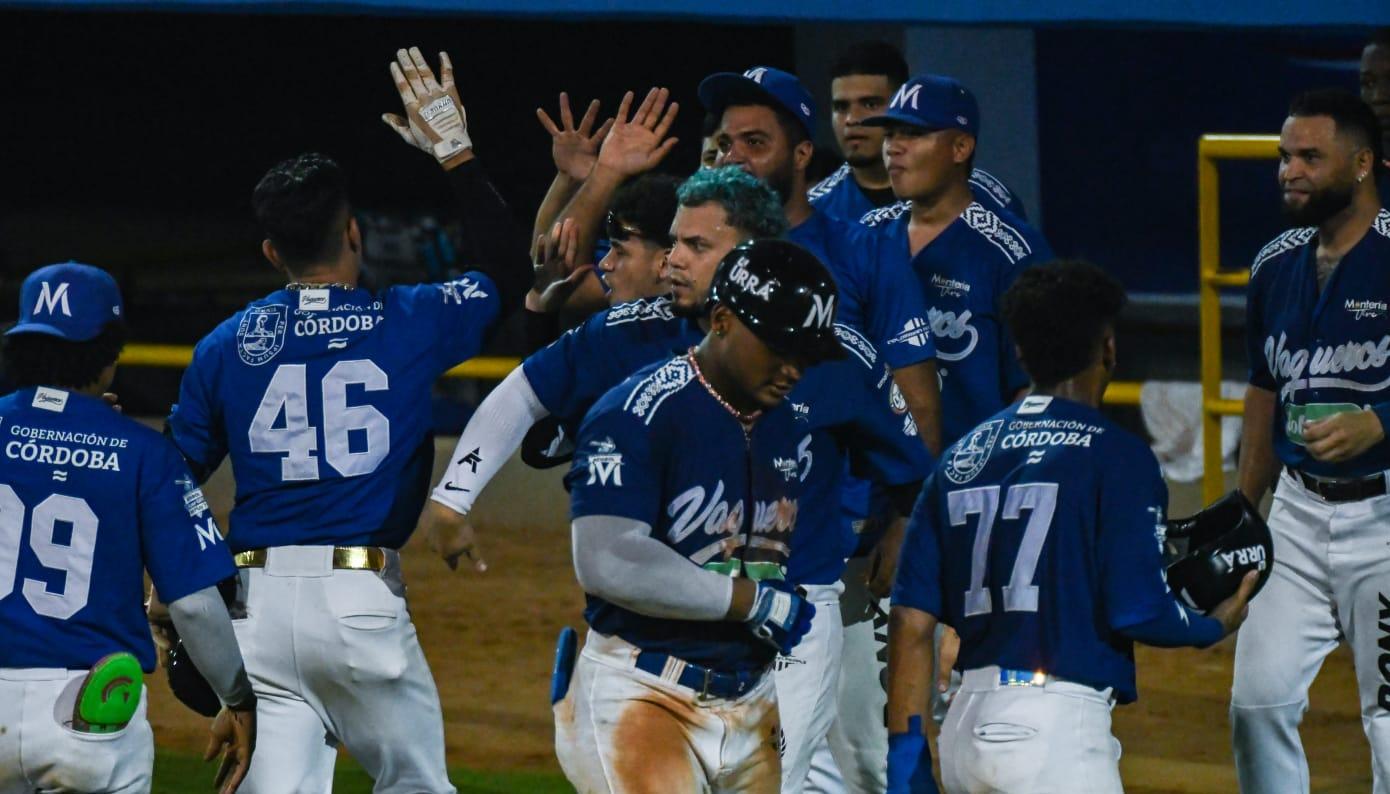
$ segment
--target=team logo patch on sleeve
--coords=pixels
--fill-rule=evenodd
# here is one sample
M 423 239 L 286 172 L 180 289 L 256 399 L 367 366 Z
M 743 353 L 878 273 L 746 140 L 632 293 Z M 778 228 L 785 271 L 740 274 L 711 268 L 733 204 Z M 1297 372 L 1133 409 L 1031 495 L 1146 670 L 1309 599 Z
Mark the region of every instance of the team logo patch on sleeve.
M 481 288 L 481 284 L 465 276 L 452 281 L 447 282 L 436 285 L 443 295 L 443 302 L 461 304 L 467 300 L 488 298 L 489 294 Z
M 948 479 L 957 484 L 964 484 L 974 479 L 984 468 L 994 448 L 1003 424 L 1003 420 L 992 420 L 976 428 L 947 452 L 948 461 L 944 471 Z
M 605 438 L 589 442 L 592 450 L 588 455 L 588 466 L 589 476 L 587 484 L 620 487 L 622 486 L 622 455 L 611 438 Z
M 287 324 L 288 311 L 286 306 L 277 304 L 249 308 L 243 315 L 236 335 L 238 356 L 248 366 L 259 366 L 273 359 L 284 346 Z

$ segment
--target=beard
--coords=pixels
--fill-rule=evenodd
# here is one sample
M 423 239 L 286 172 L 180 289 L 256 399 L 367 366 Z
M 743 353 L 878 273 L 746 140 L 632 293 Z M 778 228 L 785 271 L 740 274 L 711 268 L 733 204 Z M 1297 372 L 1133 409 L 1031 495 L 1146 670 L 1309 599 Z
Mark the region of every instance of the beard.
M 779 199 L 784 206 L 793 192 L 794 170 L 793 160 L 789 157 L 784 161 L 777 165 L 768 175 L 765 181 L 778 195 Z
M 1335 185 L 1310 193 L 1301 207 L 1292 206 L 1286 202 L 1281 202 L 1282 214 L 1287 221 L 1296 226 L 1317 226 L 1345 209 L 1352 203 L 1355 183 L 1349 182 L 1342 185 Z

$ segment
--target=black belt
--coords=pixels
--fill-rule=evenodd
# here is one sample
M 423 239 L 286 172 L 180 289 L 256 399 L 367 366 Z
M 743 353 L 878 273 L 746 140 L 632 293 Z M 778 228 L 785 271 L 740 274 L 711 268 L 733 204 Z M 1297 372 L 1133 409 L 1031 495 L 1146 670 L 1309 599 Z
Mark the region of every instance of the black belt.
M 1289 473 L 1303 484 L 1305 488 L 1329 502 L 1349 502 L 1382 496 L 1387 493 L 1386 474 L 1379 473 L 1359 478 L 1341 479 L 1322 478 L 1285 466 Z
M 684 661 L 664 653 L 642 651 L 638 654 L 635 663 L 636 668 L 670 681 L 667 675 L 667 666 L 676 665 L 684 666 L 674 680 L 679 685 L 695 691 L 700 699 L 715 697 L 725 699 L 737 699 L 753 689 L 763 677 L 765 671 L 720 672 Z

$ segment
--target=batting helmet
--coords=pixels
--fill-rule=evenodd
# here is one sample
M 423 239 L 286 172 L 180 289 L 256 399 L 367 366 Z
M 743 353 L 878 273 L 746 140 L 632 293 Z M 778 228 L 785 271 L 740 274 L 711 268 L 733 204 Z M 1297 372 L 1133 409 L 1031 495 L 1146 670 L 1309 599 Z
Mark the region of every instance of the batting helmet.
M 813 254 L 793 243 L 775 239 L 760 239 L 742 243 L 723 258 L 714 277 L 709 298 L 709 307 L 719 304 L 725 305 L 768 347 L 781 354 L 803 355 L 817 361 L 844 357 L 845 352 L 834 331 L 835 308 L 838 290 L 828 270 Z
M 1251 570 L 1259 571 L 1259 579 L 1252 597 L 1265 585 L 1274 562 L 1272 538 L 1268 525 L 1240 491 L 1234 491 L 1191 517 L 1168 521 L 1163 548 L 1169 586 L 1186 605 L 1204 614 L 1235 593 L 1243 577 Z

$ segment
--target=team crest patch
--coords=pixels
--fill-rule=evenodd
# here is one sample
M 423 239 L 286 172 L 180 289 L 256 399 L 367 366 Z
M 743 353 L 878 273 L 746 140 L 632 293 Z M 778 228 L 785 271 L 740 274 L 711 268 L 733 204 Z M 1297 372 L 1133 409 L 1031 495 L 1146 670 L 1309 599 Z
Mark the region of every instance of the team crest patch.
M 259 366 L 273 359 L 284 346 L 288 314 L 286 306 L 277 304 L 249 308 L 243 316 L 236 335 L 238 354 L 242 361 L 249 366 Z
M 957 484 L 964 484 L 974 479 L 984 468 L 991 454 L 1003 425 L 1003 420 L 992 420 L 976 428 L 947 453 L 949 457 L 945 472 L 948 479 Z

